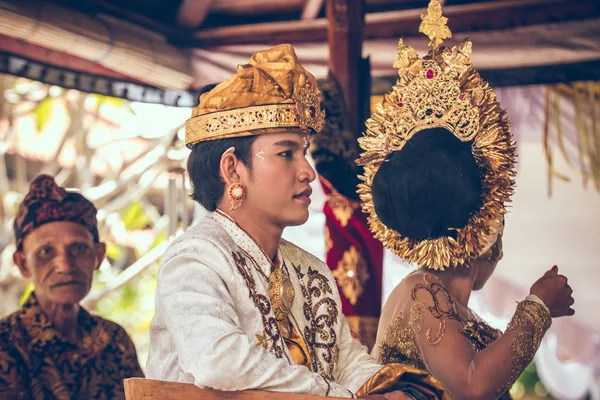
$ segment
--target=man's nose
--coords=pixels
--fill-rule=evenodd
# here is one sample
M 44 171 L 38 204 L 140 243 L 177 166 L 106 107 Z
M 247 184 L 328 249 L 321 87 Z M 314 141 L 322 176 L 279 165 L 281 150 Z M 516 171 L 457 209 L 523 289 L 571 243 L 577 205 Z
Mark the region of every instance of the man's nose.
M 76 264 L 74 258 L 65 251 L 59 251 L 53 261 L 55 271 L 61 273 L 70 273 L 76 269 Z
M 298 178 L 300 182 L 308 181 L 309 182 L 313 182 L 316 178 L 316 173 L 315 171 L 308 160 L 309 159 L 305 159 L 305 163 L 301 169 L 298 175 Z

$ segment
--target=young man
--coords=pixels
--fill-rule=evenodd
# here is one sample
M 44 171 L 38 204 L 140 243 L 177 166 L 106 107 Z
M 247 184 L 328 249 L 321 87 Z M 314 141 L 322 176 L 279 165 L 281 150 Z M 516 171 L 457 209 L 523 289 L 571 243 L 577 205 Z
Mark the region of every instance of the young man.
M 324 120 L 315 78 L 300 65 L 291 45 L 281 45 L 254 55 L 247 64 L 239 66 L 236 75 L 201 96 L 199 105 L 186 125 L 186 143 L 192 150 L 188 162 L 188 170 L 194 190 L 193 198 L 211 212 L 170 245 L 159 269 L 156 299 L 156 314 L 151 326 L 147 374 L 150 378 L 191 383 L 225 391 L 252 389 L 341 397 L 390 391 L 386 394 L 369 398 L 410 399 L 409 395 L 392 389 L 403 388 L 419 397 L 417 387 L 429 387 L 441 397 L 442 389 L 435 389 L 435 382 L 425 374 L 397 364 L 382 368 L 351 335 L 341 308 L 335 281 L 326 265 L 311 254 L 280 238 L 285 227 L 302 224 L 307 220 L 311 194 L 310 183 L 316 176 L 306 158 L 308 132 L 321 130 Z

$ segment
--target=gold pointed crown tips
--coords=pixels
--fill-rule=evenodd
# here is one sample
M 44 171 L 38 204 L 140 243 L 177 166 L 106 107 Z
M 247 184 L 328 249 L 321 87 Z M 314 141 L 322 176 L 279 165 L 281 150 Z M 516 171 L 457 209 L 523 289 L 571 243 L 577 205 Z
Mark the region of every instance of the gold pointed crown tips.
M 437 49 L 443 41 L 444 39 L 448 39 L 452 37 L 452 34 L 447 25 L 448 19 L 442 15 L 442 7 L 439 0 L 431 0 L 428 5 L 426 14 L 421 16 L 422 21 L 419 28 L 419 32 L 423 33 L 429 37 L 430 41 L 429 45 L 435 49 Z
M 492 89 L 473 68 L 470 57 L 472 48 L 471 41 L 467 38 L 455 46 L 447 47 L 443 45 L 444 40 L 453 37 L 447 25 L 448 19 L 442 15 L 442 8 L 439 0 L 431 0 L 419 28 L 430 40 L 430 51 L 421 58 L 415 50 L 401 39 L 398 43 L 398 58 L 394 65 L 398 70 L 399 79 L 366 122 L 366 133 L 358 141 L 363 151 L 357 163 L 364 167 L 364 175 L 360 176 L 359 193 L 364 211 L 369 215 L 368 219 L 371 231 L 384 245 L 401 257 L 420 266 L 437 270 L 464 265 L 480 255 L 485 247 L 485 232 L 489 232 L 493 222 L 502 218 L 506 210 L 504 204 L 510 200 L 514 186 L 516 148 L 510 132 L 509 122 Z M 465 143 L 470 142 L 478 165 L 485 173 L 482 182 L 482 206 L 458 232 L 457 238 L 441 237 L 418 240 L 403 235 L 384 224 L 377 215 L 372 190 L 374 178 L 379 168 L 393 152 L 402 151 L 404 147 L 419 131 L 440 126 L 453 133 L 455 137 Z

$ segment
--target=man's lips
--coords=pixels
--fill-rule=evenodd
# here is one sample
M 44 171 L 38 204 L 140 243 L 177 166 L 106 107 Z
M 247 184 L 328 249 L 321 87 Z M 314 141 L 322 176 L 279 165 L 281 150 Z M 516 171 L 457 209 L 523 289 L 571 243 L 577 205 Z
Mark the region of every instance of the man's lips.
M 308 198 L 312 195 L 312 188 L 309 187 L 303 191 L 295 195 L 294 194 L 294 198 L 299 198 L 303 199 Z
M 68 286 L 77 285 L 81 285 L 82 283 L 81 281 L 75 280 L 67 280 L 69 281 L 59 282 L 52 285 L 53 288 Z

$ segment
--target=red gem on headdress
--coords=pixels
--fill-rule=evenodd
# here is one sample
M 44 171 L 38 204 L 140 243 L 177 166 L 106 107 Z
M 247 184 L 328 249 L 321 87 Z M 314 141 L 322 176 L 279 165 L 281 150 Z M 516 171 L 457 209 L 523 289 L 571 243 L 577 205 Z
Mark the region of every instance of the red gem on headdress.
M 308 112 L 309 110 L 309 114 L 311 118 L 314 118 L 316 114 L 316 110 L 314 106 L 310 106 Z
M 309 87 L 312 87 L 312 83 L 309 81 L 309 83 L 308 81 L 306 85 Z
M 460 100 L 463 100 L 465 97 L 464 93 L 463 95 L 462 93 L 459 97 Z
M 402 107 L 405 105 L 401 102 L 397 103 L 398 107 Z
M 434 72 L 432 70 L 428 70 L 426 73 L 427 80 L 428 79 L 432 79 L 434 76 Z

